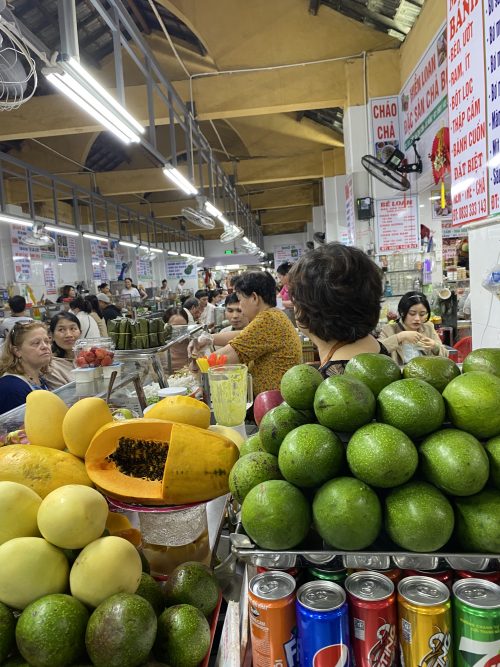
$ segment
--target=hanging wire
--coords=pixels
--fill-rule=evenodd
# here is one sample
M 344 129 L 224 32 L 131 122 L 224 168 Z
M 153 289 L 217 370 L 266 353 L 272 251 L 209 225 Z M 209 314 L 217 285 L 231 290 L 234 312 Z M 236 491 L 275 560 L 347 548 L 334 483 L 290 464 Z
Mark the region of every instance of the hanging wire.
M 17 109 L 34 95 L 38 82 L 35 62 L 27 48 L 19 38 L 15 35 L 8 22 L 0 15 L 0 111 L 11 111 Z M 32 89 L 30 93 L 26 94 L 27 87 L 31 81 Z

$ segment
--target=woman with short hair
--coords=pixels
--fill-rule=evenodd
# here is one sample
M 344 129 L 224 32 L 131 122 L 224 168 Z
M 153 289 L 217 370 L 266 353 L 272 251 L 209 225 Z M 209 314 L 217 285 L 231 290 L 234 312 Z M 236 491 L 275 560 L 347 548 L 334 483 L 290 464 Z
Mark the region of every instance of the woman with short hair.
M 99 335 L 102 337 L 108 337 L 108 333 L 105 319 L 104 318 L 100 306 L 99 301 L 96 295 L 87 295 L 85 299 L 90 305 L 91 308 L 90 317 L 93 318 L 97 325 L 99 330 Z
M 92 318 L 90 314 L 92 310 L 91 304 L 83 298 L 79 296 L 74 299 L 70 302 L 70 308 L 72 313 L 77 317 L 80 322 L 81 328 L 81 337 L 86 339 L 89 338 L 96 338 L 100 337 L 99 329 L 96 321 Z

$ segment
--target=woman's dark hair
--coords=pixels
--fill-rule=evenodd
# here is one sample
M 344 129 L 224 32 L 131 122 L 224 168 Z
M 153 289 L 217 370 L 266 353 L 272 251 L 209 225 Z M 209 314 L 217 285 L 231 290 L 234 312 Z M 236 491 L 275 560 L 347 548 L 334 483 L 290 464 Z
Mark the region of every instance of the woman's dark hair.
M 354 247 L 348 247 L 338 243 L 329 243 L 306 253 L 294 264 L 289 273 L 289 289 L 291 298 L 294 304 L 297 324 L 324 341 L 354 342 L 368 335 L 378 325 L 382 292 L 382 274 L 376 264 L 362 251 Z
M 236 292 L 233 292 L 225 298 L 225 307 L 227 308 L 229 305 L 239 303 L 239 298 Z
M 61 289 L 61 297 L 64 298 L 69 298 L 69 292 L 75 287 L 72 285 L 64 285 Z
M 429 318 L 431 311 L 429 303 L 426 297 L 423 293 L 416 291 L 409 291 L 403 295 L 398 304 L 398 312 L 400 317 L 399 320 L 403 322 L 411 308 L 418 304 L 422 304 L 427 311 L 427 322 Z
M 56 328 L 59 321 L 63 320 L 67 320 L 75 324 L 81 332 L 81 326 L 80 322 L 77 317 L 73 314 L 66 311 L 58 313 L 51 318 L 49 325 L 49 329 L 53 337 Z M 61 358 L 65 358 L 65 351 L 56 344 L 54 338 L 52 341 L 52 351 L 55 356 Z
M 208 302 L 212 304 L 213 300 L 216 296 L 220 296 L 220 295 L 222 291 L 223 290 L 217 289 L 213 290 L 210 290 L 208 294 Z
M 288 274 L 293 265 L 289 262 L 285 262 L 278 266 L 279 267 L 275 270 L 279 275 L 284 276 Z
M 200 299 L 208 296 L 209 295 L 208 290 L 204 289 L 200 289 L 195 292 L 195 298 Z
M 76 308 L 87 313 L 92 313 L 92 307 L 89 301 L 85 300 L 82 296 L 76 296 L 70 303 L 70 308 L 72 309 Z
M 173 316 L 181 316 L 185 321 L 188 325 L 188 318 L 184 308 L 180 307 L 171 306 L 164 312 L 163 319 L 164 323 L 168 323 L 170 318 Z
M 88 295 L 85 297 L 85 301 L 89 303 L 91 308 L 91 312 L 95 312 L 102 320 L 102 314 L 99 302 L 96 295 Z
M 234 285 L 235 292 L 240 293 L 246 296 L 250 296 L 254 293 L 261 297 L 266 304 L 272 307 L 276 307 L 276 283 L 271 274 L 267 272 L 246 272 L 239 276 Z
M 109 286 L 107 282 L 104 282 L 99 285 L 98 284 L 98 288 L 101 292 L 104 288 L 109 287 Z

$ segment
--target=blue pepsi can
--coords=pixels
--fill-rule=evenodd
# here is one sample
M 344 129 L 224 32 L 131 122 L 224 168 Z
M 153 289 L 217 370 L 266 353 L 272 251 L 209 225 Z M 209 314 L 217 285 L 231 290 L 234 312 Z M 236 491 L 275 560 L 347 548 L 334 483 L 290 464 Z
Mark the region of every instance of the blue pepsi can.
M 296 600 L 296 612 L 297 622 L 299 667 L 352 667 L 349 631 L 348 608 L 345 591 L 337 584 L 323 580 L 316 580 L 305 584 L 298 589 Z

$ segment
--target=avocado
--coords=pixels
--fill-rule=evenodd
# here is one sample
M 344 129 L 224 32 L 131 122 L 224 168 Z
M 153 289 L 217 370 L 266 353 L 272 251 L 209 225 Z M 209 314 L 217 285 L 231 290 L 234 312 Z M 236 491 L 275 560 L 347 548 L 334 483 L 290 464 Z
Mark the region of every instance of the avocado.
M 494 490 L 484 490 L 477 495 L 455 499 L 457 530 L 458 539 L 462 548 L 468 551 L 499 554 L 500 552 L 500 491 Z
M 349 477 L 342 477 L 326 482 L 317 492 L 313 501 L 313 514 L 314 526 L 319 534 L 327 544 L 339 549 L 348 550 L 357 550 L 365 548 L 372 544 L 380 532 L 382 521 L 382 512 L 380 502 L 376 494 L 368 485 L 357 479 Z
M 489 440 L 485 444 L 485 449 L 489 459 L 490 467 L 490 481 L 493 486 L 500 490 L 500 436 L 498 436 Z
M 445 429 L 436 432 L 426 438 L 419 448 L 422 472 L 425 479 L 446 493 L 457 496 L 467 496 L 477 494 L 485 485 L 489 476 L 489 463 L 487 454 L 482 444 L 473 436 L 466 432 L 455 429 Z
M 414 378 L 409 378 L 397 381 L 386 387 L 380 392 L 377 401 L 377 421 L 390 425 L 402 431 L 412 439 L 420 438 L 431 433 L 441 427 L 445 416 L 445 410 L 443 398 L 437 390 L 425 381 Z
M 479 371 L 470 371 L 456 378 L 448 384 L 443 393 L 448 415 L 452 423 L 456 428 L 466 431 L 479 439 L 487 439 L 500 435 L 500 411 L 499 407 L 500 385 L 500 378 L 490 373 Z
M 139 586 L 135 593 L 137 595 L 141 596 L 151 604 L 157 616 L 163 611 L 166 605 L 163 593 L 158 583 L 150 574 L 143 572 L 141 578 Z
M 302 542 L 308 533 L 311 522 L 311 516 L 309 504 L 301 491 L 287 481 L 281 480 L 271 480 L 260 483 L 249 492 L 243 502 L 241 512 L 241 521 L 248 536 L 261 548 L 276 550 L 293 548 Z
M 193 606 L 186 604 L 180 604 L 166 609 L 158 619 L 158 633 L 154 650 L 156 658 L 170 664 L 174 667 L 197 667 L 207 653 L 210 647 L 210 627 L 205 617 L 201 611 Z
M 462 368 L 463 373 L 467 373 L 475 371 L 481 371 L 490 373 L 500 377 L 500 348 L 480 348 L 470 352 L 464 360 Z
M 13 613 L 7 606 L 0 602 L 0 665 L 9 656 L 15 645 L 15 633 L 16 621 Z
M 260 438 L 259 433 L 254 434 L 249 436 L 241 446 L 240 451 L 240 459 L 248 454 L 252 452 L 259 451 L 265 451 Z
M 157 619 L 153 608 L 149 602 L 139 595 L 124 593 L 118 593 L 104 600 L 93 612 L 88 623 L 85 639 L 88 655 L 96 667 L 136 667 L 147 660 L 155 640 L 157 625 Z
M 325 427 L 318 424 L 307 424 L 298 427 L 286 435 L 281 445 L 278 456 L 279 468 L 287 481 L 299 487 L 311 488 L 319 486 L 339 473 L 344 457 L 344 447 L 337 435 Z
M 241 504 L 248 493 L 255 486 L 264 481 L 274 479 L 282 479 L 283 477 L 279 467 L 277 457 L 265 452 L 257 451 L 249 454 L 238 460 L 234 465 L 229 474 L 229 488 L 234 498 Z
M 460 369 L 452 360 L 445 357 L 420 356 L 413 359 L 406 364 L 403 370 L 403 378 L 417 378 L 425 381 L 432 385 L 438 391 L 442 393 L 451 380 L 460 375 Z
M 351 359 L 347 364 L 345 368 L 345 374 L 356 378 L 364 383 L 371 390 L 376 398 L 382 389 L 393 382 L 401 379 L 401 371 L 397 363 L 390 357 L 386 355 L 375 353 L 360 353 Z
M 410 480 L 418 467 L 418 453 L 416 447 L 406 434 L 398 429 L 386 424 L 372 423 L 364 426 L 356 431 L 349 441 L 347 448 L 347 461 L 352 474 L 363 482 L 376 487 L 387 488 L 398 486 Z
M 193 561 L 184 563 L 176 567 L 169 577 L 165 589 L 167 604 L 169 606 L 181 604 L 189 604 L 199 609 L 205 616 L 209 616 L 214 610 L 217 605 L 220 592 L 220 588 L 213 572 L 205 565 L 201 563 Z
M 259 436 L 265 451 L 276 456 L 278 455 L 279 448 L 285 436 L 291 431 L 301 425 L 307 423 L 307 417 L 301 412 L 296 410 L 287 404 L 282 403 L 265 414 L 261 421 L 259 428 Z
M 307 364 L 299 364 L 286 371 L 281 380 L 280 391 L 286 403 L 297 410 L 313 409 L 315 392 L 323 380 L 321 373 L 315 368 Z
M 347 432 L 352 432 L 373 419 L 376 405 L 375 398 L 371 390 L 362 381 L 348 375 L 335 375 L 324 380 L 317 390 L 314 401 L 314 410 L 319 423 L 324 426 L 334 431 Z
M 454 526 L 454 518 L 453 509 L 447 498 L 435 487 L 425 482 L 410 482 L 391 491 L 385 500 L 385 521 L 386 529 L 391 539 L 401 548 L 409 551 L 424 552 L 433 552 L 443 547 L 451 537 Z
M 25 660 L 34 667 L 65 667 L 80 659 L 85 653 L 85 631 L 89 615 L 85 606 L 77 599 L 65 594 L 50 594 L 42 597 L 29 604 L 23 611 L 18 620 L 16 628 L 16 641 L 19 651 Z

